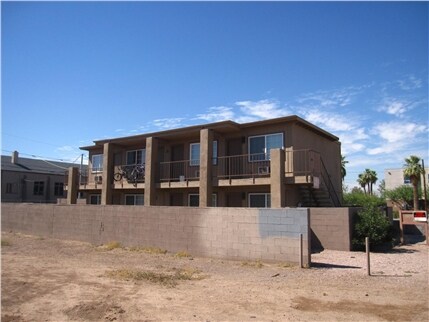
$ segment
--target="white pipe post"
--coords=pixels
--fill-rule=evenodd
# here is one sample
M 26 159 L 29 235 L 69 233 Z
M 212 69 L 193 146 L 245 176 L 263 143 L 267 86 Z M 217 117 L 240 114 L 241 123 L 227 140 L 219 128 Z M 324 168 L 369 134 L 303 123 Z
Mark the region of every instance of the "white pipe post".
M 299 262 L 300 268 L 303 268 L 303 236 L 302 232 L 299 236 Z
M 369 237 L 366 237 L 365 240 L 366 251 L 367 263 L 367 275 L 369 276 L 371 275 L 370 268 L 370 246 Z

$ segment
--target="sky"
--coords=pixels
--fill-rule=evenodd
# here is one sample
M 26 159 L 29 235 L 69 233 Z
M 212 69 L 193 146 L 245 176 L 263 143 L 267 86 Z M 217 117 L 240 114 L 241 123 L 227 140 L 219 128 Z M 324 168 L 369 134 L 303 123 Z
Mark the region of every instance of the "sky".
M 230 119 L 240 123 L 290 115 L 297 115 L 339 137 L 342 145 L 342 153 L 348 161 L 345 182 L 348 187 L 355 187 L 358 174 L 369 168 L 376 171 L 380 180 L 384 178 L 384 168 L 402 168 L 405 157 L 413 154 L 425 159 L 428 165 L 428 2 L 222 2 L 218 3 L 208 2 L 9 2 L 1 1 L 1 139 L 3 156 L 16 149 L 23 156 L 80 162 L 81 146 L 91 145 L 94 140 L 132 135 Z

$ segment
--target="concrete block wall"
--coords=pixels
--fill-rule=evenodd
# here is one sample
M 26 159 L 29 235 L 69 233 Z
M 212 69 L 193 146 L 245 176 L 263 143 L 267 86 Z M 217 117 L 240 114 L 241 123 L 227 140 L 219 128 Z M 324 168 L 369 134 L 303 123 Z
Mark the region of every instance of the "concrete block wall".
M 348 251 L 352 250 L 352 242 L 351 244 L 354 217 L 360 208 L 310 208 L 311 217 L 310 221 L 311 231 L 311 237 L 313 249 L 322 249 L 324 248 L 334 250 Z
M 299 235 L 303 234 L 303 265 L 311 265 L 311 255 L 310 218 L 308 209 L 304 208 L 295 209 L 214 208 L 162 207 L 157 206 L 149 207 L 105 205 L 73 205 L 23 204 L 2 204 L 2 229 L 62 239 L 80 240 L 96 244 L 102 244 L 115 240 L 126 246 L 155 246 L 163 248 L 171 252 L 186 251 L 192 255 L 243 260 L 282 261 L 295 263 L 299 263 Z

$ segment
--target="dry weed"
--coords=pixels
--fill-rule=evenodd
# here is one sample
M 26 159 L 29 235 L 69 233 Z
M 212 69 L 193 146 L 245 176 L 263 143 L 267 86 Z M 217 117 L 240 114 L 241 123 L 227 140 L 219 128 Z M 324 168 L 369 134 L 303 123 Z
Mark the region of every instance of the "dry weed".
M 204 278 L 204 277 L 199 270 L 191 269 L 181 269 L 177 270 L 172 274 L 161 273 L 149 271 L 143 271 L 128 269 L 118 269 L 120 270 L 107 271 L 106 275 L 111 278 L 115 278 L 128 281 L 139 281 L 144 280 L 155 284 L 159 284 L 168 287 L 175 287 L 178 283 L 179 280 L 199 280 Z
M 181 258 L 185 258 L 192 257 L 187 251 L 179 251 L 181 252 L 177 252 L 175 255 L 175 257 Z
M 260 268 L 261 268 L 265 265 L 259 260 L 255 261 L 245 261 L 241 262 L 241 266 L 247 267 Z
M 136 252 L 142 252 L 150 254 L 166 254 L 167 252 L 167 250 L 157 247 L 143 247 L 135 246 L 129 248 L 129 251 Z
M 11 246 L 11 243 L 7 240 L 1 240 L 1 244 L 2 248 L 4 246 Z

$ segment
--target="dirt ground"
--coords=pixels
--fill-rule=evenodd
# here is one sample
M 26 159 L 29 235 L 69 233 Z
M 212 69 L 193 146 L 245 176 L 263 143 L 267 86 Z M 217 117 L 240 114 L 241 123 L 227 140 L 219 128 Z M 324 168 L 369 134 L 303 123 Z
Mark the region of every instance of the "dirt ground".
M 141 251 L 119 248 L 111 250 L 81 242 L 65 241 L 11 233 L 2 233 L 1 284 L 1 321 L 207 321 L 230 320 L 259 321 L 352 321 L 429 321 L 428 294 L 428 247 L 423 244 L 417 244 L 399 247 L 388 253 L 373 253 L 371 259 L 373 276 L 366 276 L 365 253 L 326 251 L 312 255 L 313 267 L 309 269 L 300 269 L 286 264 L 237 261 L 178 256 L 171 254 L 160 254 L 152 250 Z

